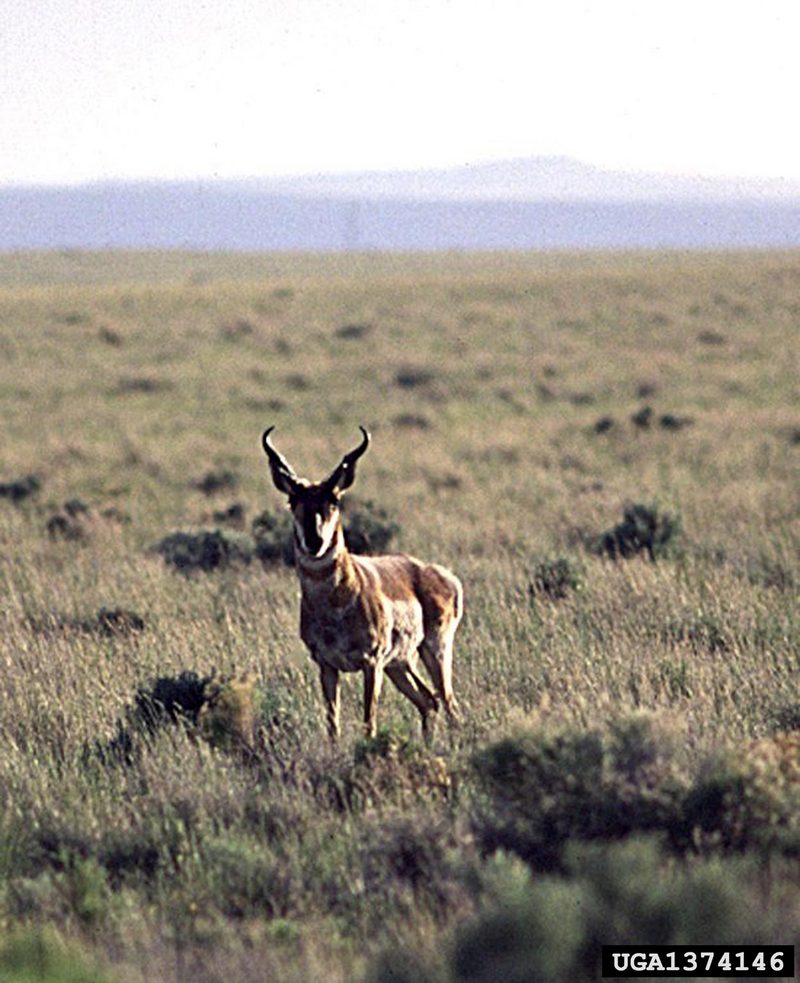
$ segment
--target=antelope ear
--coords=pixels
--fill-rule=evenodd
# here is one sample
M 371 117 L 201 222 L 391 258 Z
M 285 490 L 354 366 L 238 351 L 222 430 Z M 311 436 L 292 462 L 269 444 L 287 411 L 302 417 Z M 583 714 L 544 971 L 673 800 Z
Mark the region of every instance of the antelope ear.
M 286 460 L 274 447 L 270 441 L 270 434 L 274 429 L 274 425 L 263 432 L 262 439 L 262 446 L 268 458 L 273 482 L 278 491 L 290 495 L 296 492 L 300 482 L 293 470 Z
M 360 426 L 362 434 L 362 440 L 358 447 L 344 456 L 341 462 L 324 483 L 330 491 L 337 495 L 351 487 L 355 479 L 356 462 L 366 451 L 370 442 L 370 435 L 364 427 Z

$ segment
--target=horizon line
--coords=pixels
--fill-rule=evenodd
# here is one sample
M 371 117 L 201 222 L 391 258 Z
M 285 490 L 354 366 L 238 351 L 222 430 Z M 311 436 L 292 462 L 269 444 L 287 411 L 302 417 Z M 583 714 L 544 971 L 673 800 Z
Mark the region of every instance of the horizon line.
M 73 190 L 113 186 L 129 186 L 180 185 L 269 183 L 333 179 L 442 175 L 495 166 L 541 163 L 575 165 L 600 175 L 636 178 L 694 181 L 708 185 L 736 183 L 751 185 L 787 185 L 800 193 L 800 177 L 761 174 L 745 176 L 740 173 L 713 174 L 697 170 L 661 170 L 598 165 L 568 154 L 539 154 L 475 159 L 459 163 L 437 165 L 335 168 L 324 170 L 301 170 L 267 174 L 250 173 L 240 174 L 148 175 L 131 176 L 111 175 L 59 180 L 7 181 L 0 178 L 0 192 L 9 191 Z M 511 194 L 510 201 L 519 196 Z

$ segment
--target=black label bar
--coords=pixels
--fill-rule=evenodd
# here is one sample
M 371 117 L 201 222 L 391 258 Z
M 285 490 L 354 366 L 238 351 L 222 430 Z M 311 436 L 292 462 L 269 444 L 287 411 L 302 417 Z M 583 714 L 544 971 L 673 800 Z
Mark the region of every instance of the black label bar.
M 781 946 L 742 945 L 738 946 L 704 945 L 687 946 L 603 945 L 602 950 L 602 977 L 607 978 L 621 978 L 660 979 L 686 977 L 714 979 L 714 978 L 793 979 L 795 974 L 795 954 L 793 945 Z

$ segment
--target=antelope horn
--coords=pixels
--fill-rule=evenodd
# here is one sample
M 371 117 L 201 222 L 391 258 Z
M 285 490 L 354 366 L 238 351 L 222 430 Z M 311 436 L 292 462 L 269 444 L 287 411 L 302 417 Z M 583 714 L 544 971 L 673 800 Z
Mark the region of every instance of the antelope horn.
M 344 491 L 352 485 L 355 477 L 355 465 L 358 460 L 367 450 L 370 442 L 370 436 L 368 432 L 363 426 L 358 426 L 362 434 L 362 441 L 355 449 L 344 455 L 341 462 L 325 482 L 328 487 L 337 491 Z
M 272 426 L 265 430 L 262 436 L 262 446 L 268 458 L 274 483 L 279 490 L 289 494 L 295 491 L 300 482 L 294 471 L 285 458 L 275 449 L 270 440 L 270 435 L 276 427 Z

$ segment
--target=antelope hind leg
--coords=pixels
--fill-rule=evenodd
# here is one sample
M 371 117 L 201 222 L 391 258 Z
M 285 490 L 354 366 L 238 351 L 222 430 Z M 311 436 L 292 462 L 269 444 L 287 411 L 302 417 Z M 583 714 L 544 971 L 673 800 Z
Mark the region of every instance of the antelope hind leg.
M 438 696 L 441 700 L 451 722 L 459 722 L 458 704 L 454 694 L 452 679 L 453 637 L 455 630 L 454 626 L 449 630 L 441 633 L 433 639 L 426 638 L 419 647 L 419 652 L 423 662 L 431 678 Z
M 417 708 L 421 717 L 423 735 L 427 741 L 431 737 L 429 721 L 429 715 L 438 711 L 438 702 L 434 694 L 416 674 L 407 666 L 397 666 L 387 667 L 386 672 L 392 682 Z

